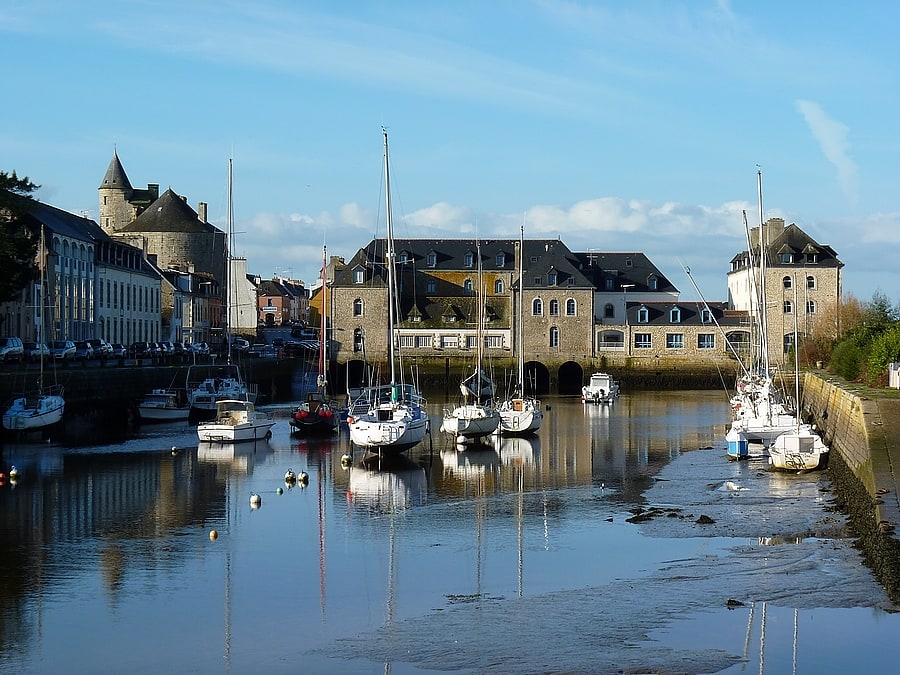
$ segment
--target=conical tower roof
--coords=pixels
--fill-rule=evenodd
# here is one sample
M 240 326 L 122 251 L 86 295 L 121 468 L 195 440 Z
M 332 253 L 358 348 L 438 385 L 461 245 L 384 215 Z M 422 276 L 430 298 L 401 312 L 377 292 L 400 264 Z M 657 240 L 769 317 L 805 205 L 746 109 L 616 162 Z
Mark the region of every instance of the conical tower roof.
M 125 190 L 132 190 L 132 186 L 119 159 L 116 151 L 114 151 L 114 155 L 111 161 L 101 184 L 100 189 L 107 188 L 117 188 Z

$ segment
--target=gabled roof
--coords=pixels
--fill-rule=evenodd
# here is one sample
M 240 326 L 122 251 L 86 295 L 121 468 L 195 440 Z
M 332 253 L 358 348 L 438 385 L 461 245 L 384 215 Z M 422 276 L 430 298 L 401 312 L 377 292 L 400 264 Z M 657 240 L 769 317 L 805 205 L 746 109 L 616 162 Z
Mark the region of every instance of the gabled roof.
M 169 188 L 131 223 L 121 229 L 120 232 L 158 232 L 201 233 L 221 233 L 222 231 L 209 223 L 201 221 L 197 213 L 188 205 L 186 200 Z
M 649 285 L 650 278 L 657 278 L 657 288 L 651 291 L 656 292 L 679 293 L 678 289 L 672 283 L 642 252 L 602 252 L 590 251 L 575 253 L 582 266 L 581 270 L 598 290 L 606 290 L 606 281 L 612 278 L 615 291 L 620 291 L 624 285 L 632 284 L 628 287 L 630 292 L 651 292 Z
M 28 215 L 38 223 L 43 224 L 46 230 L 59 235 L 92 242 L 101 241 L 110 241 L 109 237 L 96 222 L 87 218 L 73 214 L 37 201 L 32 201 L 28 209 Z

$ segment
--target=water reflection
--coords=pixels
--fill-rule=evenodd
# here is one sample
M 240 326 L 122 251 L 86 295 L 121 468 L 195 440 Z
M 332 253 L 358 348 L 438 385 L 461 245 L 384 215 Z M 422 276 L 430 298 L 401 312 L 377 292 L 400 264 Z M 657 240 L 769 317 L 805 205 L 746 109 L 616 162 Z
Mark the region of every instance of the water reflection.
M 279 418 L 270 443 L 198 446 L 191 427 L 148 428 L 117 444 L 66 448 L 54 445 L 3 447 L 2 465 L 16 464 L 22 478 L 0 492 L 0 670 L 19 672 L 113 671 L 139 660 L 148 671 L 216 671 L 261 669 L 287 670 L 284 659 L 297 656 L 313 672 L 380 672 L 382 668 L 483 671 L 500 662 L 516 670 L 515 654 L 523 641 L 535 644 L 531 670 L 562 669 L 540 660 L 547 643 L 571 671 L 593 670 L 596 643 L 617 645 L 646 628 L 644 616 L 676 623 L 681 605 L 720 607 L 720 579 L 745 580 L 754 601 L 780 591 L 774 564 L 766 568 L 766 587 L 746 572 L 746 559 L 727 554 L 725 539 L 654 539 L 625 520 L 672 461 L 719 442 L 728 399 L 715 391 L 624 394 L 614 406 L 583 406 L 579 400 L 553 399 L 538 437 L 497 439 L 479 449 L 433 448 L 427 441 L 396 462 L 357 461 L 342 467 L 340 457 L 352 451 L 346 432 L 322 439 L 291 438 L 285 416 Z M 816 475 L 752 481 L 754 469 L 729 463 L 722 452 L 721 465 L 704 465 L 700 476 L 666 495 L 676 503 L 685 494 L 708 496 L 748 509 L 751 497 L 760 514 L 771 505 L 763 499 L 784 496 L 783 511 L 798 501 L 822 499 Z M 871 599 L 871 586 L 847 581 L 860 572 L 857 558 L 834 559 L 843 542 L 828 540 L 828 576 L 836 589 Z M 800 553 L 815 542 L 768 528 L 738 542 L 743 549 L 762 548 L 759 565 L 776 560 L 782 539 Z M 706 630 L 704 649 L 742 656 L 719 630 Z M 283 490 L 286 468 L 309 472 L 309 486 Z M 454 653 L 469 660 L 443 662 L 455 648 L 440 641 L 448 635 L 476 646 Z M 618 602 L 623 613 L 604 621 L 596 607 Z M 247 500 L 252 492 L 262 495 L 264 509 L 251 511 Z M 707 576 L 716 581 L 673 592 Z M 728 482 L 754 489 L 719 491 Z M 554 624 L 557 617 L 568 617 L 567 631 Z M 692 518 L 682 518 L 682 527 L 697 529 Z

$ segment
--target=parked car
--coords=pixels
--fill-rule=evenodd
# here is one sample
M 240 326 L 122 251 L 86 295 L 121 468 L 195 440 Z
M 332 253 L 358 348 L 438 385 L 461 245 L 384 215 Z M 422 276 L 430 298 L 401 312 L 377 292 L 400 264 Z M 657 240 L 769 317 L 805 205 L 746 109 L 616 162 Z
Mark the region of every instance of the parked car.
M 189 346 L 187 343 L 179 342 L 175 342 L 173 346 L 173 353 L 177 355 L 183 355 L 189 353 Z
M 24 352 L 23 343 L 21 339 L 17 337 L 0 337 L 0 361 L 7 362 L 13 361 L 20 362 L 24 359 Z
M 128 348 L 129 355 L 133 358 L 148 358 L 152 356 L 152 352 L 149 343 L 145 341 L 139 341 L 134 343 Z
M 115 358 L 125 358 L 128 354 L 128 350 L 123 343 L 114 343 L 111 347 L 111 355 Z
M 192 343 L 190 346 L 190 351 L 192 354 L 203 355 L 208 355 L 210 350 L 208 343 L 204 342 L 200 342 L 196 343 Z
M 85 361 L 93 358 L 94 354 L 92 346 L 86 341 L 75 341 L 75 359 Z
M 38 361 L 42 358 L 47 359 L 50 355 L 49 347 L 45 343 L 39 342 L 23 342 L 24 358 L 30 361 Z
M 232 343 L 232 349 L 236 351 L 243 352 L 247 352 L 250 348 L 250 343 L 246 339 L 240 338 L 233 338 Z
M 160 347 L 163 350 L 163 354 L 169 356 L 173 355 L 175 352 L 175 348 L 174 344 L 170 341 L 162 341 L 158 343 Z
M 92 338 L 85 341 L 93 348 L 93 358 L 100 359 L 106 359 L 112 355 L 112 345 L 102 338 Z
M 57 360 L 67 361 L 75 359 L 76 350 L 75 343 L 70 340 L 54 340 L 49 345 L 51 356 Z

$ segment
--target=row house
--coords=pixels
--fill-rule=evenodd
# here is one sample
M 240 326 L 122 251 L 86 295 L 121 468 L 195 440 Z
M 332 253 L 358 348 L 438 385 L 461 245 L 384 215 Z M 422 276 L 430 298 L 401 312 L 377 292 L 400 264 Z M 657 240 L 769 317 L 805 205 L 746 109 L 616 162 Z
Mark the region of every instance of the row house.
M 276 276 L 269 280 L 256 279 L 257 325 L 261 327 L 271 327 L 290 326 L 297 322 L 307 322 L 309 312 L 309 293 L 302 281 Z

